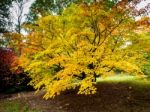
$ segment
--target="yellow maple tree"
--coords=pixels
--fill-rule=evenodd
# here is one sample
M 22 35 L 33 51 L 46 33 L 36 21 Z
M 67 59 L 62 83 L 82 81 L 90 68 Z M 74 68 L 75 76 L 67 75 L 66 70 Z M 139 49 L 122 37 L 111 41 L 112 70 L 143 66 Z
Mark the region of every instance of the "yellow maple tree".
M 88 4 L 87 3 L 73 4 L 69 7 L 65 9 L 61 15 L 50 15 L 39 19 L 36 25 L 26 25 L 26 28 L 30 30 L 31 33 L 27 36 L 26 44 L 24 48 L 27 52 L 22 53 L 20 60 L 20 64 L 33 80 L 29 83 L 34 86 L 36 90 L 45 89 L 46 91 L 45 98 L 47 99 L 59 95 L 63 91 L 79 86 L 78 94 L 93 94 L 96 92 L 96 88 L 94 85 L 96 81 L 97 77 L 105 77 L 117 74 L 115 73 L 116 70 L 133 75 L 144 76 L 143 72 L 141 71 L 141 67 L 144 63 L 143 52 L 145 52 L 144 48 L 137 46 L 140 45 L 136 42 L 142 38 L 141 34 L 136 32 L 137 27 L 137 23 L 125 7 L 127 1 L 124 1 L 118 4 L 111 8 L 107 6 L 106 2 L 100 1 L 102 2 L 95 2 Z

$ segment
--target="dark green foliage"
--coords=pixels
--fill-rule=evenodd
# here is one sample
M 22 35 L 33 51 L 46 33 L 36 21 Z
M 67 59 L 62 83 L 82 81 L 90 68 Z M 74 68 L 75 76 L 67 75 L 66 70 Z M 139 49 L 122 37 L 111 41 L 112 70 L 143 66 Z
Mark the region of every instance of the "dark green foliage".
M 146 76 L 150 77 L 150 61 L 148 61 L 147 64 L 145 64 L 142 68 L 143 71 L 145 75 L 148 75 Z
M 13 0 L 0 0 L 0 33 L 7 32 L 7 27 L 12 23 L 9 21 L 10 17 L 10 11 L 9 11 L 11 4 Z
M 145 65 L 141 67 L 143 68 L 142 69 L 145 75 L 147 75 L 148 78 L 150 78 L 150 54 L 149 53 L 145 53 L 143 54 L 145 58 L 147 61 Z

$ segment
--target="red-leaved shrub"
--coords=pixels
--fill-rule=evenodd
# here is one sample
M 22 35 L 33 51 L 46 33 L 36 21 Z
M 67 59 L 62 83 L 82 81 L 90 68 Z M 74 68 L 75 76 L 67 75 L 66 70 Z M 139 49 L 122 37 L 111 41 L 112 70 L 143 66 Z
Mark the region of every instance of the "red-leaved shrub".
M 29 79 L 23 71 L 21 67 L 18 66 L 18 58 L 14 51 L 12 49 L 6 48 L 0 48 L 0 91 L 4 91 L 11 88 L 11 89 L 14 88 L 19 88 L 21 86 L 27 86 L 27 84 L 29 81 Z

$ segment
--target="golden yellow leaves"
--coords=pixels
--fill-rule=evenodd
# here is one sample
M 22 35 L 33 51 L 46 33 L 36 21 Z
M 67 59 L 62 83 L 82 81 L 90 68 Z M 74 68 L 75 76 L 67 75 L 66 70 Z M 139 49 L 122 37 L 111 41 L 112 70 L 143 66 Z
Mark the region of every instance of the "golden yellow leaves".
M 83 94 L 87 95 L 91 94 L 95 94 L 97 89 L 96 90 L 96 86 L 95 88 L 92 82 L 92 77 L 89 77 L 87 78 L 81 82 L 81 85 L 79 89 L 78 94 Z
M 63 11 L 62 15 L 56 16 L 49 16 L 42 18 L 38 21 L 38 27 L 34 29 L 34 33 L 29 34 L 27 42 L 31 44 L 31 46 L 25 46 L 28 48 L 37 48 L 36 52 L 28 50 L 24 56 L 24 57 L 28 58 L 27 63 L 22 57 L 22 62 L 24 67 L 29 74 L 33 79 L 31 83 L 37 89 L 42 88 L 46 90 L 45 98 L 48 99 L 60 94 L 63 91 L 79 86 L 78 94 L 93 94 L 97 91 L 94 85 L 97 77 L 107 77 L 115 74 L 117 72 L 114 70 L 118 69 L 122 72 L 130 74 L 137 74 L 144 75 L 139 67 L 143 64 L 140 61 L 143 59 L 141 49 L 137 46 L 136 41 L 139 39 L 134 29 L 131 31 L 131 24 L 135 20 L 129 20 L 132 18 L 127 18 L 127 16 L 118 14 L 115 10 L 107 9 L 103 4 L 79 5 L 75 4 Z

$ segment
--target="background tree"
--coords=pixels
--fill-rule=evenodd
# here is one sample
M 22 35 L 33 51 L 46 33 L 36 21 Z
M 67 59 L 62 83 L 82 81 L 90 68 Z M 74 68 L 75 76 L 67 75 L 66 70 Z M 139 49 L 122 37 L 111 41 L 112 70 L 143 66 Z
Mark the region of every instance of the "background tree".
M 8 40 L 5 38 L 4 37 L 2 33 L 4 33 L 5 31 L 5 33 L 10 31 L 12 23 L 11 21 L 10 14 L 10 8 L 12 4 L 12 1 L 14 0 L 1 0 L 0 3 L 0 46 L 4 46 L 3 47 L 7 45 Z
M 3 28 L 3 31 L 1 35 L 0 41 L 2 46 L 5 47 L 9 47 L 10 49 L 10 47 L 14 49 L 18 49 L 17 48 L 15 45 L 17 45 L 17 43 L 19 48 L 19 45 L 21 45 L 21 44 L 23 40 L 23 38 L 21 34 L 22 26 L 21 26 L 23 22 L 23 21 L 25 18 L 24 16 L 25 6 L 28 1 L 29 0 L 6 0 L 4 1 L 2 0 L 1 4 L 0 2 L 1 8 L 1 14 L 4 14 L 4 17 L 3 15 L 0 23 L 2 24 L 0 25 L 1 27 L 5 27 L 6 30 L 7 28 L 7 32 L 5 29 L 5 33 Z M 21 51 L 19 50 L 14 50 L 18 52 L 20 52 L 17 54 L 20 54 Z M 11 23 L 11 26 L 8 27 L 8 23 Z M 15 32 L 17 33 L 19 34 L 15 34 Z M 5 26 L 4 25 L 5 23 Z
M 13 22 L 11 29 L 12 27 L 12 31 L 7 33 L 4 33 L 3 37 L 4 37 L 6 41 L 7 39 L 7 42 L 5 46 L 13 49 L 18 56 L 22 55 L 21 54 L 21 50 L 23 45 L 24 37 L 23 33 L 26 32 L 23 29 L 22 25 L 25 20 L 26 16 L 25 15 L 26 6 L 29 4 L 26 4 L 30 1 L 27 0 L 13 0 L 11 10 L 11 19 Z
M 139 30 L 136 31 L 140 34 L 141 34 L 142 38 L 141 41 L 136 42 L 140 44 L 138 45 L 145 49 L 145 52 L 143 54 L 146 60 L 147 60 L 145 64 L 144 65 L 143 67 L 142 65 L 142 69 L 145 75 L 147 75 L 147 77 L 150 77 L 150 48 L 149 44 L 150 38 L 150 27 L 149 29 L 150 21 L 150 17 L 145 17 L 141 19 L 138 21 L 138 23 L 140 26 L 140 28 Z M 140 32 L 142 31 L 140 29 L 143 28 L 144 28 L 144 32 Z
M 1 0 L 0 5 L 0 33 L 2 33 L 8 31 L 9 27 L 8 27 L 10 24 L 10 10 L 9 10 L 13 0 Z
M 24 40 L 22 34 L 21 36 L 21 31 L 22 27 L 21 26 L 23 22 L 24 17 L 24 13 L 25 5 L 27 2 L 27 0 L 1 0 L 0 3 L 0 92 L 1 90 L 14 89 L 21 89 L 21 87 L 25 87 L 29 81 L 29 79 L 18 64 L 18 56 L 20 56 L 21 52 L 22 45 L 23 41 Z M 14 21 L 17 21 L 15 25 L 16 25 L 16 32 L 14 29 Z M 15 15 L 11 15 L 15 13 Z M 16 20 L 14 20 L 15 18 L 16 16 Z M 13 9 L 13 13 L 12 11 Z
M 28 0 L 15 0 L 13 1 L 13 5 L 12 12 L 13 10 L 12 16 L 13 22 L 14 20 L 15 27 L 15 31 L 20 34 L 22 29 L 22 25 L 24 21 L 25 17 L 26 19 L 24 11 L 26 10 L 26 4 L 30 1 Z

